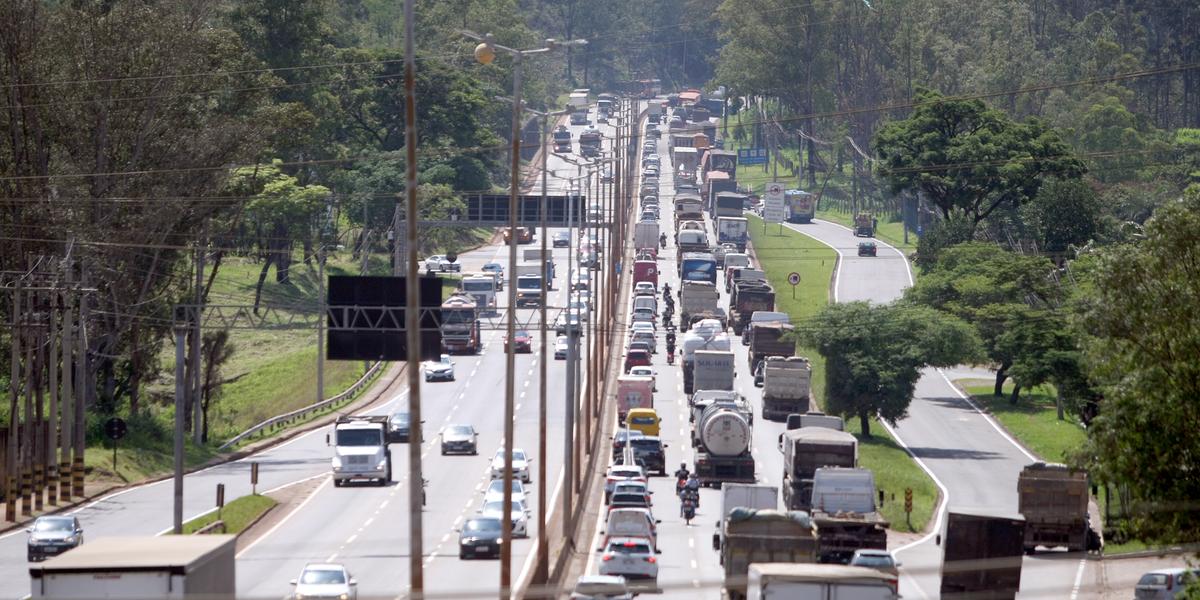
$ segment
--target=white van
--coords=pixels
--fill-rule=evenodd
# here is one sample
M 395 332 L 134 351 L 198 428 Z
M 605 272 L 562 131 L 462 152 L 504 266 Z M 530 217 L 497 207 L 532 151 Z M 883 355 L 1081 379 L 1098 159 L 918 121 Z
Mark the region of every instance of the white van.
M 614 508 L 609 511 L 605 528 L 602 532 L 604 536 L 601 547 L 606 547 L 610 538 L 625 537 L 641 537 L 649 539 L 654 547 L 657 548 L 657 526 L 661 521 L 654 518 L 649 509 L 641 508 Z
M 658 313 L 657 304 L 657 296 L 643 295 L 641 296 L 636 296 L 633 301 L 632 309 L 636 310 L 640 308 L 647 308 L 656 314 Z
M 751 265 L 750 257 L 746 254 L 742 253 L 726 253 L 724 259 L 724 265 L 726 269 L 741 267 L 750 267 Z

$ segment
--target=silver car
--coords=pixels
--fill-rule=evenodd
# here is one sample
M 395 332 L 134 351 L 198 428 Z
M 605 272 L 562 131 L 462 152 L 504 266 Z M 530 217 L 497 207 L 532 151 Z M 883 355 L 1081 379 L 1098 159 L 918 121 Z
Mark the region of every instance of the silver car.
M 599 569 L 599 575 L 619 575 L 629 579 L 643 579 L 657 581 L 658 567 L 656 553 L 650 541 L 645 538 L 623 537 L 610 538 L 605 547 Z
M 523 503 L 514 501 L 511 505 L 512 535 L 516 537 L 528 537 L 527 527 L 528 521 L 528 512 Z M 503 517 L 503 501 L 486 502 L 478 513 L 483 517 L 499 519 Z
M 1176 568 L 1168 568 L 1147 572 L 1141 577 L 1135 587 L 1135 600 L 1173 600 L 1181 595 L 1184 590 L 1191 583 L 1200 578 L 1200 569 Z
M 348 600 L 357 599 L 356 587 L 357 583 L 343 565 L 334 563 L 310 563 L 304 567 L 299 577 L 290 582 L 294 588 L 292 598 L 296 600 L 301 600 L 309 598 L 336 598 Z
M 512 456 L 512 463 L 513 479 L 519 479 L 525 483 L 531 483 L 530 460 L 524 451 L 520 449 L 514 449 Z M 502 479 L 504 475 L 505 461 L 504 450 L 500 449 L 496 453 L 491 463 L 491 479 Z
M 442 431 L 440 448 L 442 456 L 454 452 L 474 455 L 478 455 L 478 434 L 470 424 L 453 424 L 448 426 Z
M 27 529 L 29 536 L 27 542 L 27 559 L 31 562 L 43 560 L 48 557 L 55 556 L 79 546 L 83 543 L 83 530 L 77 518 L 69 516 L 43 516 L 37 518 L 31 527 Z

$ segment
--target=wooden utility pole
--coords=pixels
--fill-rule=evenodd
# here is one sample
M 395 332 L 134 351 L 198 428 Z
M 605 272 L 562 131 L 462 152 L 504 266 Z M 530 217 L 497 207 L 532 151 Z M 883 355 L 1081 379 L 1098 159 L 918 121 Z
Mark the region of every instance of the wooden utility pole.
M 20 378 L 20 364 L 22 333 L 22 327 L 18 320 L 21 313 L 21 296 L 23 292 L 20 281 L 17 281 L 12 295 L 11 334 L 12 346 L 10 352 L 10 381 L 9 424 L 7 434 L 7 478 L 5 492 L 6 520 L 12 522 L 17 520 L 17 500 L 19 485 L 20 463 L 18 459 L 18 444 L 20 416 L 18 409 L 18 401 Z
M 49 324 L 48 333 L 49 345 L 46 351 L 46 359 L 44 363 L 48 372 L 49 403 L 49 422 L 45 432 L 44 450 L 46 469 L 46 486 L 49 505 L 58 505 L 58 453 L 59 441 L 57 434 L 59 427 L 59 392 L 58 385 L 59 325 L 58 312 L 61 308 L 60 298 L 58 289 L 52 289 L 49 294 L 47 303 Z

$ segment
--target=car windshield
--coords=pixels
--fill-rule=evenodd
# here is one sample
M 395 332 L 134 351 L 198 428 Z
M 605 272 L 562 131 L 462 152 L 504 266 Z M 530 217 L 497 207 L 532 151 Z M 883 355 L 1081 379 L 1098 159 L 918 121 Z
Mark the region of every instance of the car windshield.
M 503 509 L 503 502 L 499 500 L 485 503 L 482 509 L 484 513 L 494 512 L 497 513 L 501 513 Z M 514 502 L 512 504 L 512 513 L 518 513 L 523 512 L 523 508 L 520 502 Z
M 379 431 L 374 429 L 343 429 L 337 431 L 337 445 L 344 447 L 365 447 L 378 446 L 382 445 Z
M 73 530 L 74 526 L 73 520 L 68 518 L 38 518 L 34 525 L 34 530 L 38 532 L 60 532 Z
M 1166 585 L 1168 580 L 1168 575 L 1160 573 L 1147 573 L 1142 576 L 1137 585 Z
M 489 484 L 488 493 L 503 493 L 503 480 L 498 479 L 493 481 Z M 514 494 L 524 494 L 523 483 L 519 480 L 515 478 L 512 482 L 511 488 Z
M 397 413 L 391 416 L 391 422 L 395 425 L 408 425 L 410 421 L 409 413 Z
M 649 545 L 640 543 L 633 542 L 615 543 L 609 544 L 608 553 L 631 555 L 640 554 L 649 554 L 650 550 Z
M 325 585 L 332 584 L 342 584 L 346 583 L 345 573 L 341 570 L 331 569 L 306 569 L 300 579 L 300 583 L 305 584 Z
M 503 526 L 499 519 L 489 518 L 476 518 L 467 520 L 464 526 L 464 531 L 471 532 L 499 532 Z
M 450 435 L 459 436 L 468 436 L 472 435 L 473 429 L 469 426 L 461 425 L 456 426 L 452 426 L 448 427 L 446 433 Z
M 464 291 L 490 291 L 494 289 L 494 281 L 480 280 L 472 280 L 468 281 L 463 281 L 463 287 Z

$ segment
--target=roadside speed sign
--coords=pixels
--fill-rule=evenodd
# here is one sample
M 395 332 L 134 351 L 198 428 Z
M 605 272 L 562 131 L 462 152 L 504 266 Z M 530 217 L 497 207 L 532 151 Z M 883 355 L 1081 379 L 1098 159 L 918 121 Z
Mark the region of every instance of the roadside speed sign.
M 788 281 L 793 287 L 799 284 L 801 280 L 800 274 L 796 272 L 793 272 L 788 275 Z

